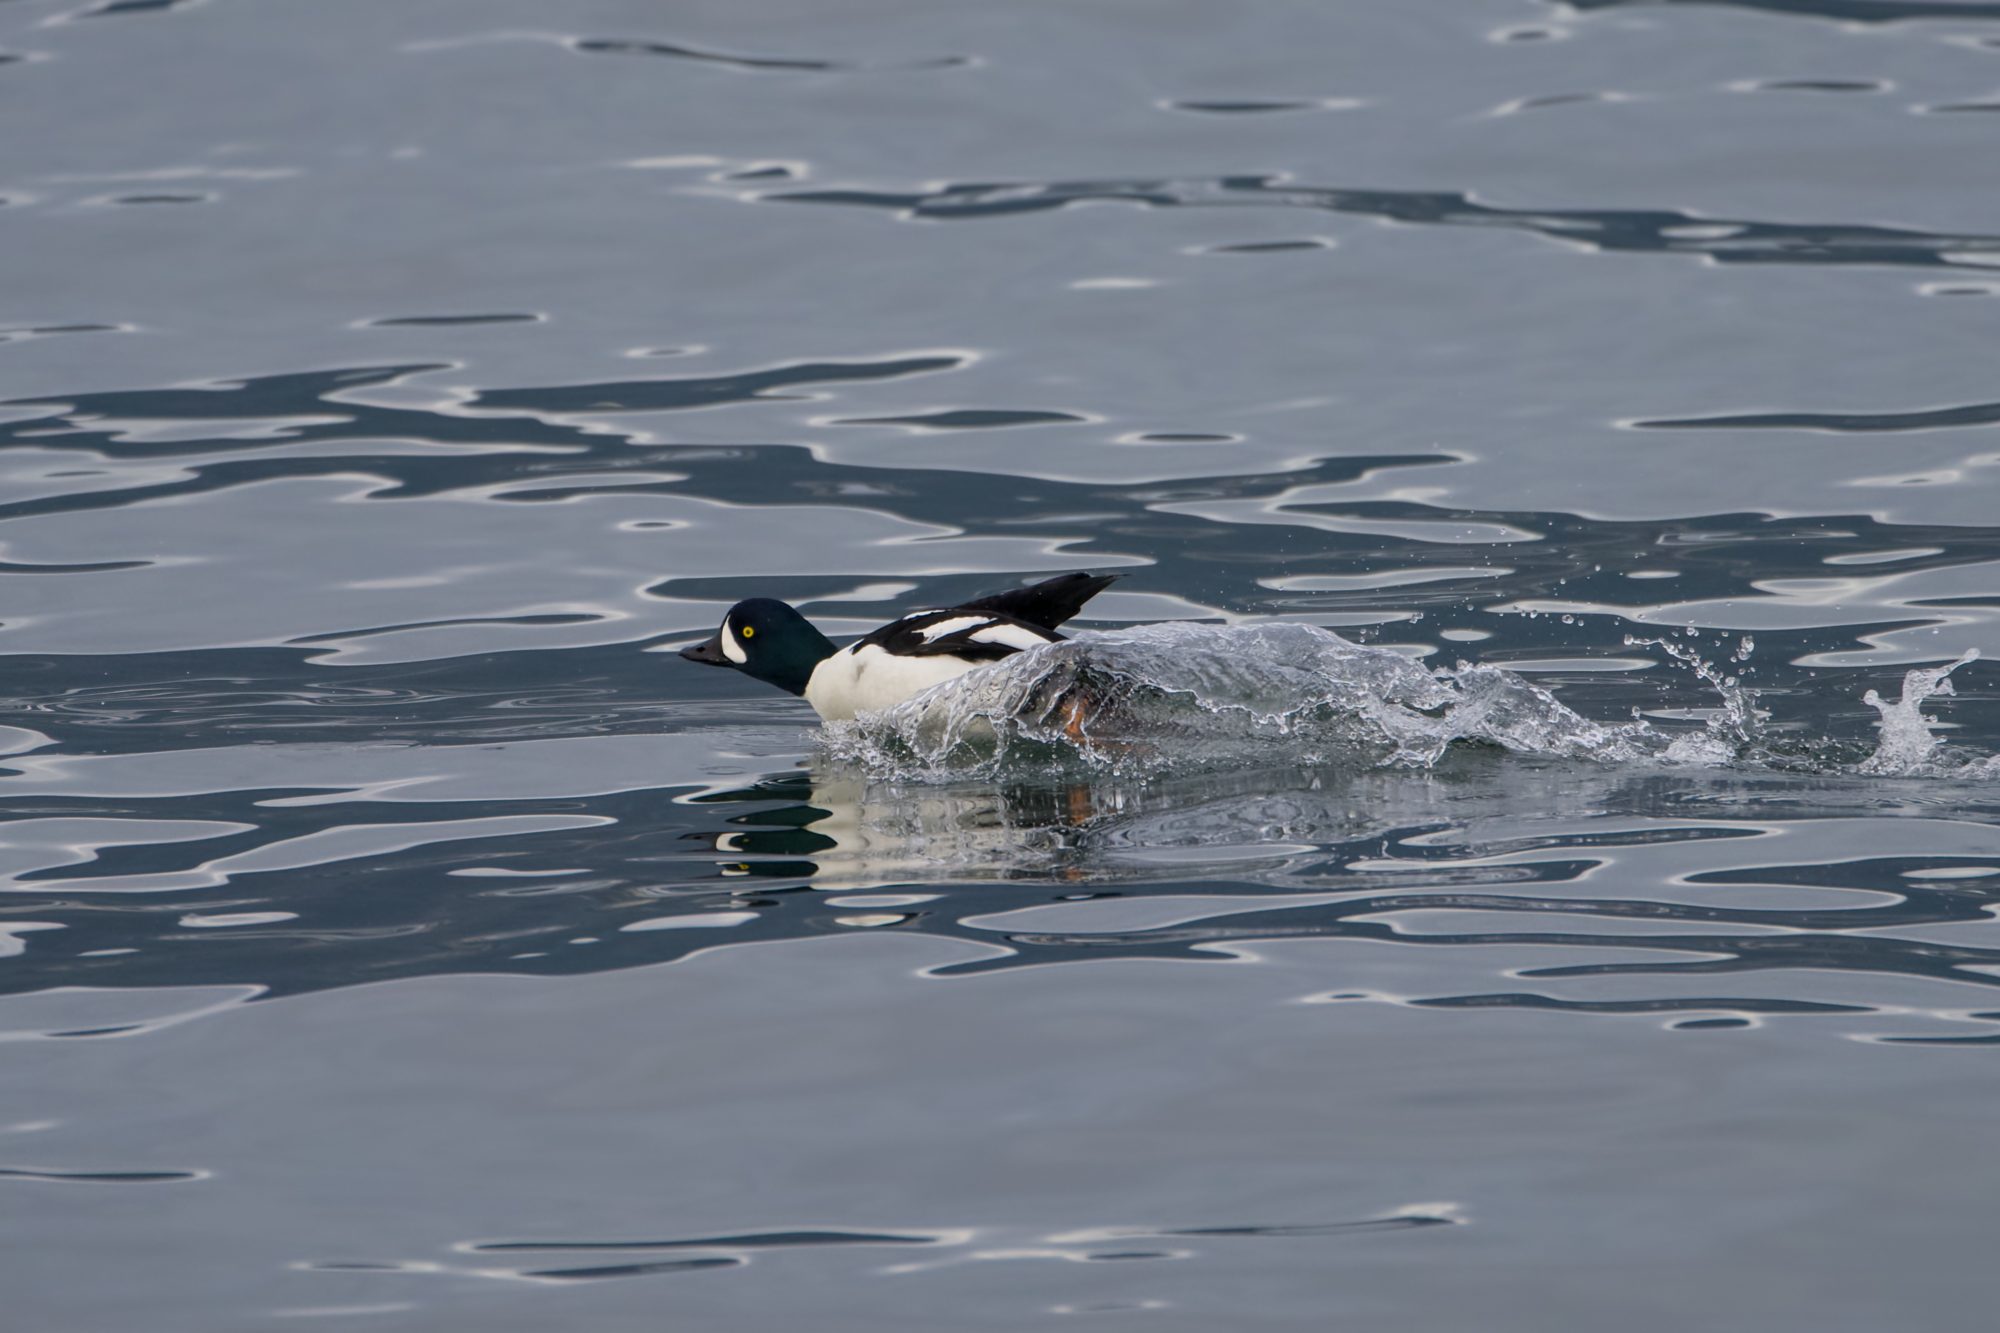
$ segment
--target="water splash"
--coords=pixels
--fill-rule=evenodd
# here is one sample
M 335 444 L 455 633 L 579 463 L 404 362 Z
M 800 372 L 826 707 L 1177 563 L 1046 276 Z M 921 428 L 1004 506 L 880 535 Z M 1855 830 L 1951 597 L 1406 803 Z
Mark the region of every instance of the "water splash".
M 832 759 L 861 765 L 875 776 L 923 781 L 1040 773 L 1148 778 L 1163 774 L 1285 767 L 1433 768 L 1455 750 L 1483 746 L 1527 756 L 1709 768 L 1735 766 L 1886 776 L 2000 777 L 2000 759 L 1953 749 L 1937 739 L 1920 706 L 1931 696 L 1951 693 L 1950 673 L 1978 657 L 1974 650 L 1946 666 L 1909 671 L 1900 701 L 1885 704 L 1872 690 L 1863 700 L 1881 712 L 1880 741 L 1864 758 L 1845 743 L 1775 736 L 1755 690 L 1683 641 L 1626 637 L 1626 645 L 1656 648 L 1714 693 L 1700 729 L 1662 727 L 1643 720 L 1614 725 L 1586 719 L 1530 680 L 1501 668 L 1468 664 L 1434 669 L 1392 650 L 1355 644 L 1323 628 L 1302 624 L 1223 626 L 1169 623 L 1078 636 L 1012 657 L 940 685 L 886 711 L 824 728 L 822 745 Z M 1744 663 L 1755 649 L 1747 636 L 1736 644 L 1728 660 Z
M 1939 721 L 1922 713 L 1922 705 L 1932 697 L 1956 694 L 1950 678 L 1954 671 L 1980 657 L 1977 649 L 1971 649 L 1949 664 L 1939 667 L 1912 669 L 1905 674 L 1900 696 L 1895 702 L 1884 701 L 1875 690 L 1869 690 L 1861 700 L 1879 713 L 1877 750 L 1858 765 L 1858 771 L 1872 775 L 1915 776 L 1949 774 L 1987 776 L 2000 769 L 2000 757 L 1979 759 L 1947 753 L 1943 743 L 1931 730 Z
M 1314 625 L 1284 624 L 1228 627 L 1171 623 L 1078 637 L 1014 656 L 934 688 L 886 711 L 825 728 L 824 743 L 832 755 L 880 773 L 921 779 L 1028 770 L 1108 772 L 1126 776 L 1281 764 L 1430 767 L 1458 743 L 1482 743 L 1521 753 L 1615 760 L 1658 754 L 1662 741 L 1644 724 L 1608 726 L 1585 719 L 1524 678 L 1497 668 L 1467 665 L 1436 671 L 1391 650 L 1361 646 Z
M 1708 716 L 1700 733 L 1678 736 L 1668 742 L 1665 757 L 1672 762 L 1723 764 L 1747 757 L 1766 758 L 1764 726 L 1770 715 L 1758 707 L 1757 694 L 1734 675 L 1728 675 L 1687 644 L 1663 637 L 1650 639 L 1627 634 L 1623 641 L 1627 647 L 1655 647 L 1707 685 L 1718 697 L 1721 706 Z M 1755 652 L 1754 639 L 1744 635 L 1731 655 L 1733 661 L 1744 662 Z

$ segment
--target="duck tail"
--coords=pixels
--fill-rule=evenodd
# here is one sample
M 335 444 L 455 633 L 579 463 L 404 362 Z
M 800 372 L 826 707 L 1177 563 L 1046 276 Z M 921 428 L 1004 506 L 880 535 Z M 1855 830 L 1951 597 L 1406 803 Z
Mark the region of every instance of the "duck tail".
M 1095 575 L 1076 571 L 1029 586 L 997 593 L 963 604 L 963 609 L 997 613 L 1052 631 L 1077 613 L 1085 603 L 1121 576 L 1117 574 Z

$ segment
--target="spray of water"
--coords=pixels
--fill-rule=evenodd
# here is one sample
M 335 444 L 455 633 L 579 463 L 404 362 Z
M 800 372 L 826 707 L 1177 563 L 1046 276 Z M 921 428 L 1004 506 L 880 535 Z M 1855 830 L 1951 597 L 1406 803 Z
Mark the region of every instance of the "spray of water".
M 1078 637 L 1015 656 L 927 691 L 887 711 L 826 728 L 825 744 L 836 758 L 860 762 L 875 772 L 917 778 L 1084 768 L 1126 775 L 1282 764 L 1429 767 L 1455 746 L 1483 745 L 1531 754 L 1611 760 L 1661 756 L 1669 742 L 1644 724 L 1607 725 L 1586 720 L 1527 679 L 1501 669 L 1463 664 L 1435 671 L 1392 650 L 1360 646 L 1319 627 L 1296 624 L 1226 627 L 1173 623 Z
M 1955 691 L 1949 678 L 1954 671 L 1979 657 L 1976 648 L 1943 667 L 1911 669 L 1905 675 L 1899 700 L 1885 701 L 1871 688 L 1862 701 L 1877 711 L 1879 738 L 1876 751 L 1858 766 L 1860 772 L 1876 775 L 1933 775 L 1949 772 L 1968 776 L 1994 767 L 1994 759 L 1978 760 L 1945 756 L 1941 740 L 1931 731 L 1938 719 L 1922 714 L 1921 707 L 1931 697 L 1953 695 Z
M 1763 748 L 1768 713 L 1758 708 L 1756 692 L 1700 655 L 1692 646 L 1663 637 L 1649 639 L 1626 635 L 1624 645 L 1657 648 L 1675 663 L 1692 673 L 1715 693 L 1720 705 L 1708 715 L 1701 733 L 1677 736 L 1668 742 L 1665 758 L 1672 762 L 1722 764 L 1758 755 Z M 1754 640 L 1744 635 L 1731 655 L 1733 662 L 1746 662 L 1754 652 Z
M 1433 669 L 1392 650 L 1359 645 L 1318 627 L 1293 623 L 1231 627 L 1170 623 L 1103 633 L 1085 633 L 963 675 L 886 711 L 826 727 L 822 743 L 832 758 L 860 764 L 878 776 L 925 780 L 1042 772 L 1129 777 L 1274 766 L 1433 767 L 1455 749 L 1486 746 L 1524 755 L 1685 766 L 1808 766 L 1880 776 L 2000 776 L 2000 760 L 1966 757 L 1941 744 L 1920 706 L 1933 695 L 1951 693 L 1950 673 L 1978 656 L 1971 651 L 1949 665 L 1909 671 L 1899 701 L 1886 703 L 1871 691 L 1864 700 L 1881 713 L 1879 743 L 1858 765 L 1775 745 L 1753 689 L 1686 643 L 1667 638 L 1625 640 L 1655 650 L 1705 685 L 1717 699 L 1698 730 L 1663 728 L 1642 720 L 1615 725 L 1585 719 L 1535 683 L 1501 668 L 1465 664 Z M 1742 664 L 1755 649 L 1746 636 L 1728 657 Z

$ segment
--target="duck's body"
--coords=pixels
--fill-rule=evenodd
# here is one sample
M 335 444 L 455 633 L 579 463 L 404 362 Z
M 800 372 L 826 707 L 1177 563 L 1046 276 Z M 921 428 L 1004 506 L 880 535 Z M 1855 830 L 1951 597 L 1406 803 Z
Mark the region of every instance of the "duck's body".
M 768 599 L 752 599 L 733 606 L 714 638 L 681 654 L 691 661 L 732 667 L 806 698 L 825 721 L 839 721 L 888 708 L 931 687 L 993 661 L 1064 638 L 1054 630 L 1117 576 L 1074 573 L 952 607 L 913 612 L 838 650 L 791 606 Z
M 1003 615 L 955 608 L 915 613 L 885 626 L 819 662 L 810 676 L 803 695 L 825 721 L 846 720 L 860 713 L 882 710 L 935 685 L 1003 657 L 1063 638 L 1055 630 Z

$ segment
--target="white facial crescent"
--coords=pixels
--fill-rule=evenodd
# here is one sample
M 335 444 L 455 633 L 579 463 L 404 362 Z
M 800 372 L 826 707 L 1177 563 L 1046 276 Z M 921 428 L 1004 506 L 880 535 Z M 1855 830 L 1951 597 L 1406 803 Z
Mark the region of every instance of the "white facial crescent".
M 741 665 L 747 662 L 747 655 L 736 641 L 736 633 L 730 621 L 726 617 L 719 635 L 722 651 L 726 658 L 734 664 Z

